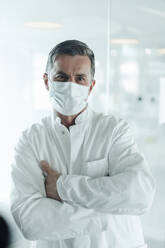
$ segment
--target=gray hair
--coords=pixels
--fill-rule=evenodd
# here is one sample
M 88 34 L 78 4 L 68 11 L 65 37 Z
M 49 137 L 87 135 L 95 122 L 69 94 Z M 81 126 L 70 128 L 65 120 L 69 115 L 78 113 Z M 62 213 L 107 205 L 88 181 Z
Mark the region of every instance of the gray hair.
M 46 67 L 46 71 L 47 75 L 48 73 L 53 66 L 53 64 L 55 61 L 57 56 L 60 55 L 70 55 L 72 56 L 77 55 L 88 56 L 91 62 L 91 72 L 92 78 L 94 78 L 95 70 L 95 57 L 93 51 L 84 43 L 80 41 L 76 40 L 67 40 L 65 41 L 60 43 L 55 46 L 50 52 L 48 56 L 48 58 Z

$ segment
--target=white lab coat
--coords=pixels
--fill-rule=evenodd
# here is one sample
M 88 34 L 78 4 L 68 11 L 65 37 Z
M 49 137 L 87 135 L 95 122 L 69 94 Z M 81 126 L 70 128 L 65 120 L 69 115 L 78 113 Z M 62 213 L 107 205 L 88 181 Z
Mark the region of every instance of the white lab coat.
M 111 115 L 106 115 L 94 112 L 88 105 L 87 109 L 79 115 L 75 120 L 75 124 L 68 129 L 61 123 L 61 119 L 55 115 L 55 111 L 52 110 L 51 115 L 43 118 L 39 123 L 34 124 L 29 128 L 22 132 L 15 148 L 15 153 L 12 165 L 11 212 L 18 226 L 26 239 L 33 240 L 37 248 L 109 248 L 143 248 L 148 246 L 145 243 L 139 216 L 145 213 L 150 207 L 152 203 L 155 190 L 155 182 L 152 176 L 149 168 L 143 156 L 139 151 L 134 141 L 129 127 L 126 121 Z M 38 163 L 42 160 L 46 160 L 54 170 L 55 169 L 62 174 L 57 181 L 57 190 L 62 200 L 62 202 L 46 197 L 44 182 L 44 177 Z

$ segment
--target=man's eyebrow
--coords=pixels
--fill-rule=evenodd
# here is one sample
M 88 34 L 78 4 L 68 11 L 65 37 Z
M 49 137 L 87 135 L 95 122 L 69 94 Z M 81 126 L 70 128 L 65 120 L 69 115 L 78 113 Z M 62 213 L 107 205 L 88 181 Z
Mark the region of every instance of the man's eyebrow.
M 56 74 L 62 74 L 68 77 L 68 76 L 65 72 L 61 71 L 57 71 Z
M 87 77 L 87 74 L 82 73 L 78 73 L 78 74 L 75 75 L 78 76 L 83 76 Z
M 65 75 L 63 76 L 69 77 L 69 75 L 62 71 L 57 71 L 55 75 L 60 74 Z M 83 76 L 87 77 L 87 74 L 83 73 L 79 73 L 75 75 L 78 76 Z

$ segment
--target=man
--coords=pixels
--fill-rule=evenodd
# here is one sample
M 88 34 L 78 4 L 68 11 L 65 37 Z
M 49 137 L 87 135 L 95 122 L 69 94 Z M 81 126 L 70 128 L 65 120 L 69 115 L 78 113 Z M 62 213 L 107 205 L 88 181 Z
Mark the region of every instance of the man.
M 94 112 L 89 106 L 87 101 L 95 84 L 94 76 L 95 70 L 94 55 L 91 49 L 84 43 L 76 40 L 67 40 L 57 45 L 49 54 L 46 71 L 43 77 L 46 88 L 49 92 L 52 109 L 51 115 L 43 118 L 40 123 L 34 124 L 23 132 L 15 148 L 15 156 L 12 165 L 12 175 L 13 189 L 11 193 L 11 210 L 14 218 L 25 238 L 36 242 L 36 247 L 77 248 L 141 248 L 147 247 L 144 241 L 139 215 L 144 214 L 151 206 L 155 190 L 155 184 L 149 168 L 143 156 L 139 151 L 133 139 L 127 122 L 114 116 Z

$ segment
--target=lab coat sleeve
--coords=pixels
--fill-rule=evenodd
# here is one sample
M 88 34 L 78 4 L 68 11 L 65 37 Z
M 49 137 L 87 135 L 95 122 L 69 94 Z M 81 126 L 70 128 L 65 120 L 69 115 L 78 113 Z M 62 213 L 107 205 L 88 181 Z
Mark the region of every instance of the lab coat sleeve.
M 155 182 L 144 156 L 140 153 L 133 139 L 130 127 L 124 120 L 120 120 L 114 129 L 110 138 L 110 147 L 108 153 L 108 160 L 109 176 L 104 176 L 93 178 L 81 175 L 64 175 L 60 176 L 57 182 L 57 190 L 61 198 L 64 202 L 76 203 L 81 206 L 99 211 L 105 213 L 113 214 L 140 215 L 146 212 L 151 206 L 155 191 Z
M 99 232 L 104 229 L 104 224 L 99 212 L 98 213 L 92 209 L 88 209 L 74 204 L 70 205 L 69 203 L 59 201 L 46 197 L 44 181 L 44 177 L 35 153 L 29 143 L 25 134 L 23 134 L 15 148 L 14 157 L 11 168 L 11 179 L 10 204 L 11 212 L 19 228 L 26 239 L 33 240 L 56 240 L 72 238 L 81 235 Z

